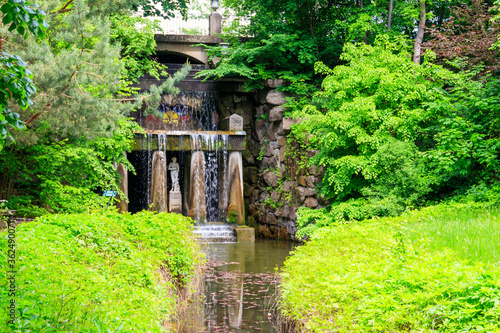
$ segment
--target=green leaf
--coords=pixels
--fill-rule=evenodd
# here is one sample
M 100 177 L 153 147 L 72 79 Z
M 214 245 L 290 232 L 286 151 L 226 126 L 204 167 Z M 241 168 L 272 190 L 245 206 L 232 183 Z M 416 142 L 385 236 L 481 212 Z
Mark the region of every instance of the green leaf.
M 6 25 L 12 22 L 13 22 L 13 15 L 10 13 L 9 13 L 5 15 L 2 20 L 3 24 Z
M 26 35 L 25 34 L 25 28 L 23 26 L 19 25 L 18 25 L 16 30 L 17 30 L 18 33 L 22 36 Z

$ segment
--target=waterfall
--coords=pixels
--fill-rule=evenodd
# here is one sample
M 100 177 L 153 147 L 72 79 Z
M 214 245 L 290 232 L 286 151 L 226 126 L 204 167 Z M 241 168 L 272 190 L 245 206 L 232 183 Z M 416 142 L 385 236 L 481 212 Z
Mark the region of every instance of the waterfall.
M 156 151 L 153 155 L 152 167 L 153 173 L 152 172 L 151 189 L 151 209 L 156 211 L 163 212 L 168 212 L 167 197 L 167 176 L 166 159 L 164 151 Z
M 189 215 L 198 222 L 206 222 L 206 209 L 205 186 L 205 158 L 202 151 L 196 151 L 192 153 L 191 159 L 190 178 L 189 197 L 188 201 Z
M 218 178 L 219 170 L 218 161 L 219 149 L 218 144 L 219 140 L 217 135 L 212 135 L 205 138 L 207 141 L 208 150 L 206 154 L 206 174 L 205 181 L 206 197 L 207 219 L 209 221 L 219 221 L 218 214 L 218 200 L 219 202 L 218 191 L 219 185 Z
M 218 120 L 216 98 L 218 93 L 211 91 L 184 91 L 177 95 L 167 95 L 163 96 L 160 106 L 158 108 L 160 115 L 149 115 L 147 116 L 140 112 L 135 116 L 135 121 L 139 123 L 141 127 L 147 130 L 182 131 L 213 131 L 217 130 Z
M 229 157 L 228 176 L 228 193 L 229 199 L 228 206 L 228 210 L 227 214 L 229 223 L 233 220 L 239 224 L 244 224 L 245 218 L 244 214 L 243 187 L 242 155 L 241 152 L 231 152 Z
M 183 202 L 177 211 L 193 218 L 199 225 L 208 222 L 227 222 L 244 224 L 242 157 L 240 152 L 229 152 L 231 134 L 218 132 L 218 118 L 215 92 L 183 92 L 177 96 L 171 95 L 163 96 L 161 104 L 158 109 L 160 116 L 146 116 L 138 112 L 135 120 L 147 131 L 140 143 L 140 151 L 135 151 L 129 154 L 138 174 L 130 176 L 132 186 L 141 198 L 131 199 L 131 211 L 137 211 L 150 208 L 159 211 L 168 211 L 169 204 Z M 179 178 L 180 192 L 171 193 L 172 181 L 168 166 L 172 161 L 173 157 L 177 158 L 179 166 Z M 212 234 L 218 227 L 206 226 Z M 173 202 L 171 195 L 176 196 Z

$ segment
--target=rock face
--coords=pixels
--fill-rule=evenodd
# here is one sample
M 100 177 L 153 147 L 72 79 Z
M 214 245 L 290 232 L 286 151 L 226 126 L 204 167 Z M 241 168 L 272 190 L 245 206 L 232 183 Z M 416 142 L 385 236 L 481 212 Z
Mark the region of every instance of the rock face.
M 287 136 L 290 132 L 291 126 L 300 120 L 284 118 L 285 93 L 274 90 L 285 83 L 281 80 L 269 80 L 265 83 L 268 88 L 248 94 L 247 98 L 240 93 L 228 93 L 219 95 L 219 112 L 223 111 L 226 118 L 236 113 L 244 118 L 244 129 L 247 133 L 246 150 L 243 154 L 243 169 L 241 194 L 244 198 L 246 217 L 246 224 L 254 228 L 257 236 L 270 238 L 295 239 L 297 213 L 297 209 L 304 206 L 314 209 L 325 207 L 329 202 L 318 196 L 316 188 L 324 173 L 321 167 L 300 167 L 317 151 L 304 151 L 298 154 L 299 158 L 293 158 L 287 153 L 293 144 Z
M 269 104 L 274 105 L 282 105 L 286 103 L 286 94 L 283 92 L 279 92 L 274 89 L 273 89 L 267 94 L 266 98 L 266 102 Z
M 283 118 L 284 108 L 280 106 L 275 106 L 277 107 L 272 108 L 269 113 L 269 118 L 268 118 L 270 122 L 281 121 Z

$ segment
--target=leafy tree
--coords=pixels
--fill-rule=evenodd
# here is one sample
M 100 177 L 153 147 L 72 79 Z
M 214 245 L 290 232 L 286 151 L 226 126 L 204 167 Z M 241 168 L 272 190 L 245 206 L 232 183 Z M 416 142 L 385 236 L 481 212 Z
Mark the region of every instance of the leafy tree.
M 488 77 L 473 81 L 477 72 L 460 70 L 451 71 L 425 60 L 422 65 L 412 64 L 410 44 L 407 40 L 380 35 L 372 46 L 364 44 L 346 44 L 342 58 L 347 64 L 330 69 L 320 62 L 315 65 L 317 72 L 325 75 L 321 91 L 316 93 L 313 102 L 295 115 L 304 121 L 293 129 L 294 136 L 307 143 L 310 148 L 320 150 L 309 162 L 325 167 L 325 175 L 318 189 L 333 201 L 327 212 L 313 213 L 304 208 L 299 215 L 298 224 L 302 234 L 310 233 L 320 225 L 328 225 L 335 221 L 366 219 L 375 216 L 397 215 L 406 209 L 411 209 L 432 201 L 498 184 L 500 168 L 499 117 L 498 78 Z M 450 64 L 461 65 L 460 61 Z
M 147 73 L 158 77 L 164 67 L 156 63 L 153 56 L 155 45 L 154 41 L 155 23 L 149 23 L 142 27 L 137 24 L 145 21 L 128 17 L 137 2 L 132 1 L 116 2 L 96 2 L 85 0 L 69 1 L 41 1 L 40 6 L 48 13 L 47 20 L 51 27 L 45 30 L 45 38 L 42 42 L 31 38 L 25 39 L 4 29 L 3 34 L 10 42 L 3 46 L 22 56 L 32 72 L 29 79 L 37 86 L 36 94 L 32 94 L 29 110 L 10 103 L 10 108 L 19 115 L 18 121 L 28 127 L 29 131 L 16 133 L 17 146 L 10 146 L 0 154 L 1 168 L 0 187 L 9 189 L 7 196 L 12 195 L 14 188 L 29 196 L 34 203 L 44 205 L 51 211 L 68 211 L 81 209 L 76 198 L 85 197 L 92 201 L 96 198 L 94 192 L 104 187 L 113 187 L 119 177 L 112 166 L 114 162 L 124 162 L 123 152 L 133 139 L 133 131 L 139 128 L 123 124 L 130 111 L 145 106 L 145 112 L 156 113 L 162 94 L 179 92 L 175 85 L 190 71 L 188 66 L 144 93 L 130 95 L 136 91 L 131 86 L 138 76 Z M 126 132 L 119 137 L 115 135 Z
M 294 131 L 296 137 L 306 136 L 313 148 L 319 149 L 319 153 L 311 159 L 312 163 L 325 166 L 326 170 L 321 187 L 322 193 L 338 202 L 365 197 L 375 199 L 393 197 L 400 210 L 407 205 L 415 205 L 429 192 L 432 179 L 426 178 L 418 151 L 425 149 L 430 138 L 425 131 L 427 124 L 435 116 L 425 107 L 428 102 L 444 99 L 444 94 L 439 91 L 440 83 L 427 80 L 434 73 L 431 65 L 416 66 L 409 61 L 410 50 L 408 41 L 400 38 L 394 43 L 390 43 L 387 37 L 379 37 L 373 46 L 362 44 L 346 44 L 342 58 L 347 64 L 330 69 L 321 63 L 316 63 L 316 70 L 326 76 L 322 84 L 322 90 L 315 95 L 315 105 L 310 105 L 296 115 L 304 118 L 303 123 L 297 126 Z
M 32 104 L 30 97 L 35 93 L 36 89 L 32 81 L 32 74 L 26 67 L 27 64 L 17 55 L 11 55 L 3 50 L 3 43 L 4 37 L 0 35 L 0 127 L 0 152 L 3 148 L 5 140 L 9 139 L 13 140 L 13 134 L 11 129 L 21 130 L 25 128 L 24 124 L 19 120 L 19 114 L 10 110 L 9 103 L 12 99 L 20 108 L 25 109 Z M 2 22 L 9 31 L 15 31 L 20 35 L 26 39 L 31 32 L 36 38 L 43 38 L 45 30 L 47 29 L 47 24 L 44 20 L 46 14 L 37 5 L 23 0 L 9 0 L 1 6 L 0 11 L 4 14 Z
M 475 66 L 483 65 L 484 69 L 480 72 L 497 71 L 499 67 L 498 51 L 492 47 L 497 40 L 500 31 L 499 22 L 493 19 L 494 15 L 491 5 L 486 2 L 477 0 L 473 0 L 470 4 L 463 3 L 451 8 L 451 12 L 452 16 L 440 26 L 433 24 L 430 30 L 429 40 L 423 45 L 426 49 L 431 50 L 435 53 L 439 63 L 446 64 L 446 61 L 454 60 L 458 58 L 464 60 L 468 65 L 465 69 L 471 69 Z

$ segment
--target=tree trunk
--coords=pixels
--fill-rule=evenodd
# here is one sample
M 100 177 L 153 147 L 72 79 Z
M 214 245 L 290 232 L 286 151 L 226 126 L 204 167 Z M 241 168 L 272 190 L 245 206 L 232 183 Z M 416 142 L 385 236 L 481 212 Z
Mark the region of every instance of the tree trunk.
M 363 39 L 364 44 L 368 45 L 369 43 L 369 31 L 366 31 L 364 36 Z M 364 7 L 363 0 L 360 0 L 359 3 L 360 10 L 361 9 L 365 8 Z
M 388 32 L 391 29 L 392 21 L 393 8 L 393 4 L 394 0 L 390 0 L 389 5 L 388 19 L 387 28 Z
M 418 31 L 415 39 L 414 48 L 413 62 L 417 64 L 420 64 L 421 51 L 421 45 L 423 40 L 426 20 L 426 13 L 425 0 L 420 0 L 420 18 L 418 27 Z
M 438 25 L 441 26 L 442 26 L 444 19 L 445 12 L 446 6 L 446 4 L 443 4 L 440 9 L 440 12 L 438 18 Z

